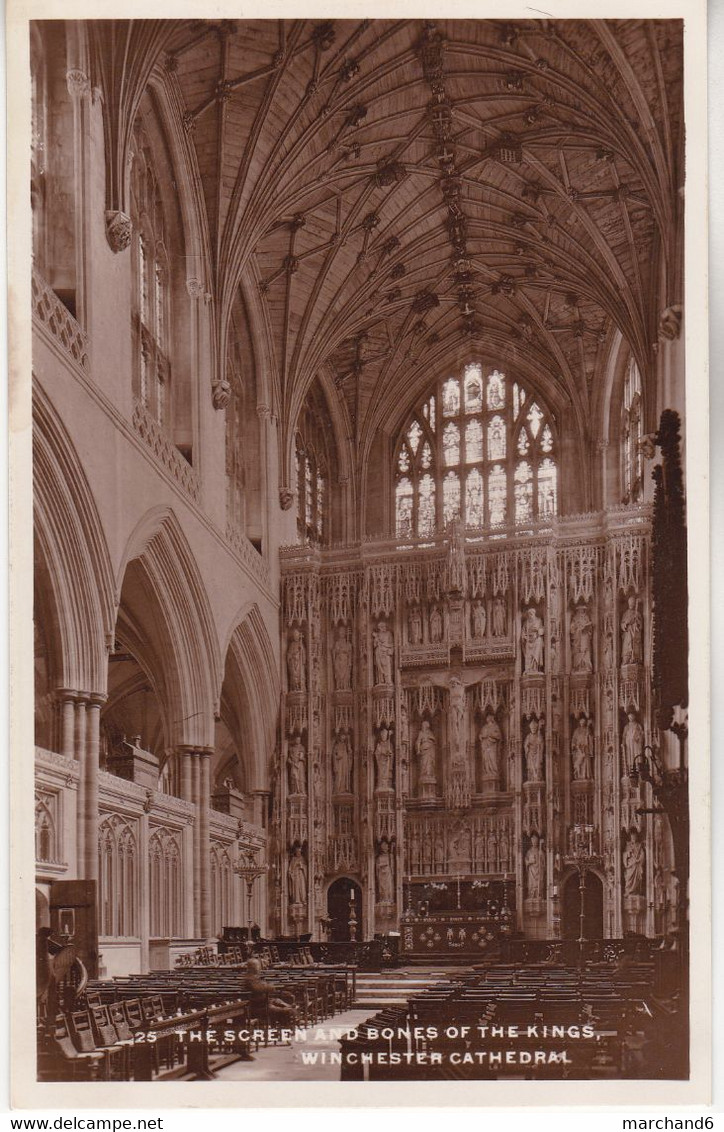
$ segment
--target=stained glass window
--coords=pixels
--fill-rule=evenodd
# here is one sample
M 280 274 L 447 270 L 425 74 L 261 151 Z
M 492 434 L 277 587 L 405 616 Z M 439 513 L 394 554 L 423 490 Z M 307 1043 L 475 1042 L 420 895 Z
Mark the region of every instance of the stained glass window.
M 466 521 L 468 527 L 480 527 L 484 525 L 483 476 L 476 467 L 468 473 L 466 481 Z
M 466 463 L 475 463 L 483 460 L 483 440 L 482 425 L 479 419 L 474 419 L 468 421 L 465 427 L 465 441 Z
M 404 476 L 398 482 L 396 488 L 396 526 L 397 534 L 407 537 L 412 536 L 413 494 L 412 482 Z
M 468 528 L 501 527 L 547 519 L 558 513 L 558 473 L 554 422 L 543 405 L 501 371 L 470 362 L 457 377 L 443 377 L 409 418 L 397 447 L 394 513 L 396 534 L 401 537 L 430 538 L 458 515 Z M 436 425 L 436 405 L 444 421 Z
M 419 490 L 418 533 L 422 536 L 428 536 L 433 534 L 435 529 L 435 503 L 436 485 L 432 476 L 428 473 L 420 479 Z
M 555 463 L 549 458 L 544 458 L 541 463 L 538 470 L 538 516 L 551 516 L 557 512 L 557 469 Z
M 519 461 L 516 466 L 514 480 L 515 515 L 516 523 L 524 522 L 532 518 L 533 512 L 533 481 L 531 465 L 526 461 Z
M 506 451 L 506 435 L 505 424 L 503 420 L 499 415 L 495 415 L 488 421 L 488 459 L 493 460 L 498 460 L 505 459 Z
M 295 454 L 295 465 L 297 480 L 297 490 L 298 510 L 297 523 L 298 535 L 301 542 L 321 543 L 326 535 L 327 478 L 324 461 L 318 454 L 311 441 L 303 441 L 301 435 L 297 435 Z
M 497 370 L 488 376 L 487 389 L 487 408 L 490 410 L 496 410 L 503 407 L 505 399 L 505 379 Z
M 447 417 L 457 415 L 460 410 L 460 387 L 458 381 L 452 378 L 445 382 L 442 388 L 442 399 L 443 415 Z
M 475 365 L 466 367 L 464 378 L 465 404 L 465 410 L 466 414 L 473 413 L 479 413 L 482 409 L 482 374 L 480 366 Z
M 533 438 L 536 438 L 540 429 L 541 422 L 543 419 L 543 414 L 538 405 L 534 401 L 529 410 L 527 416 L 530 426 L 530 430 Z
M 451 471 L 446 474 L 443 481 L 443 522 L 445 526 L 460 514 L 460 482 L 457 474 Z
M 443 434 L 443 458 L 444 464 L 449 467 L 457 465 L 460 461 L 460 437 L 459 428 L 453 423 L 448 423 L 445 427 Z
M 141 403 L 162 427 L 170 427 L 172 415 L 169 402 L 171 367 L 169 352 L 170 333 L 169 310 L 169 279 L 166 255 L 166 236 L 160 186 L 153 164 L 151 147 L 144 129 L 139 120 L 134 128 L 131 155 L 131 216 L 133 233 L 131 259 L 134 280 L 133 297 L 133 330 L 136 356 L 135 393 Z
M 408 443 L 413 455 L 417 452 L 420 440 L 423 434 L 423 431 L 421 426 L 417 420 L 412 422 L 412 423 L 408 432 Z
M 507 477 L 506 472 L 501 465 L 494 465 L 490 470 L 488 479 L 489 521 L 494 526 L 505 523 L 507 510 Z
M 621 438 L 623 500 L 628 503 L 637 501 L 641 498 L 643 490 L 643 461 L 641 446 L 643 432 L 641 379 L 639 370 L 635 360 L 631 357 L 626 372 L 622 405 Z

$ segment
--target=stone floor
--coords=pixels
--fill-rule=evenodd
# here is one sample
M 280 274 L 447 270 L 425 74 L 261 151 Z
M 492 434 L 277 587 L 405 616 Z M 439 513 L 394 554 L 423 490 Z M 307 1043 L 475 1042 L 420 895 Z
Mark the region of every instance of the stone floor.
M 329 1062 L 329 1055 L 340 1051 L 339 1039 L 341 1034 L 354 1028 L 370 1016 L 369 1008 L 349 1010 L 305 1030 L 306 1040 L 297 1040 L 288 1045 L 278 1045 L 259 1048 L 254 1054 L 254 1061 L 249 1062 L 239 1061 L 219 1071 L 215 1078 L 220 1081 L 340 1081 L 340 1065 Z M 316 1053 L 316 1063 L 310 1063 Z

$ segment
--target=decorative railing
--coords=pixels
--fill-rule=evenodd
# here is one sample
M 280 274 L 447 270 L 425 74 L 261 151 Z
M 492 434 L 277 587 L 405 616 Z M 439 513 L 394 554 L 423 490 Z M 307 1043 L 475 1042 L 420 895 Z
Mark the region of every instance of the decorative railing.
M 649 504 L 615 505 L 605 511 L 565 515 L 523 526 L 501 526 L 465 530 L 465 550 L 468 555 L 495 550 L 500 552 L 524 548 L 534 543 L 562 547 L 570 540 L 577 542 L 583 537 L 603 539 L 615 531 L 631 533 L 631 527 L 644 528 L 651 522 L 652 510 Z M 402 553 L 409 557 L 416 556 L 431 557 L 446 553 L 450 537 L 442 531 L 430 536 L 413 538 L 384 535 L 364 536 L 363 542 L 337 543 L 321 548 L 301 543 L 282 545 L 279 552 L 283 570 L 303 566 L 320 565 L 334 568 L 339 561 L 355 559 L 364 562 Z
M 146 408 L 136 400 L 133 411 L 133 426 L 138 435 L 148 446 L 162 465 L 195 502 L 199 502 L 200 492 L 198 474 L 184 458 Z
M 32 305 L 33 317 L 46 328 L 73 360 L 84 369 L 88 369 L 89 365 L 87 336 L 70 312 L 37 271 L 33 268 L 32 279 Z
M 227 540 L 232 548 L 250 569 L 255 576 L 267 587 L 270 583 L 269 571 L 266 562 L 247 537 L 231 522 L 227 522 L 226 533 Z

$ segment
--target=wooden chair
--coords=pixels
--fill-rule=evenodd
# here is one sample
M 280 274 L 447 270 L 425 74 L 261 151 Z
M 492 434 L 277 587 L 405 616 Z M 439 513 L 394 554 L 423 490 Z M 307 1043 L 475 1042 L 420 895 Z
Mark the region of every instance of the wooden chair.
M 47 1079 L 79 1081 L 97 1080 L 103 1074 L 104 1052 L 91 1049 L 82 1051 L 77 1048 L 71 1035 L 67 1019 L 64 1015 L 58 1014 L 49 1032 L 50 1047 L 47 1052 L 47 1066 L 40 1063 L 41 1076 L 49 1075 Z

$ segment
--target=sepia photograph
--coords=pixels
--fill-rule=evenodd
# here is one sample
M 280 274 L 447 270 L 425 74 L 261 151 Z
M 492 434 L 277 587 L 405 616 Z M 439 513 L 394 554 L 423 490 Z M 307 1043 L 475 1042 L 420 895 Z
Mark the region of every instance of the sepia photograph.
M 33 597 L 18 634 L 32 641 L 33 681 L 22 708 L 12 817 L 33 850 L 14 886 L 37 962 L 22 1032 L 23 1070 L 58 1105 L 71 1083 L 75 1105 L 110 1103 L 131 1104 L 134 1086 L 206 1082 L 203 1104 L 240 1103 L 250 1087 L 304 1082 L 359 1087 L 357 1105 L 396 1086 L 445 1087 L 477 1104 L 524 1086 L 563 1103 L 577 1083 L 602 1099 L 623 1085 L 650 1102 L 707 1075 L 692 1046 L 692 922 L 703 928 L 695 971 L 706 997 L 708 891 L 691 914 L 694 887 L 710 875 L 700 765 L 695 808 L 689 782 L 690 635 L 689 547 L 687 468 L 706 413 L 706 365 L 692 367 L 685 321 L 685 254 L 692 197 L 683 18 L 476 18 L 342 17 L 162 18 L 25 18 L 28 140 L 17 171 L 27 209 L 27 304 L 14 306 L 27 331 L 32 477 L 22 489 L 33 538 L 22 584 Z M 707 1043 L 708 1003 L 699 997 L 696 1030 Z M 705 713 L 698 714 L 700 753 L 708 766 Z

